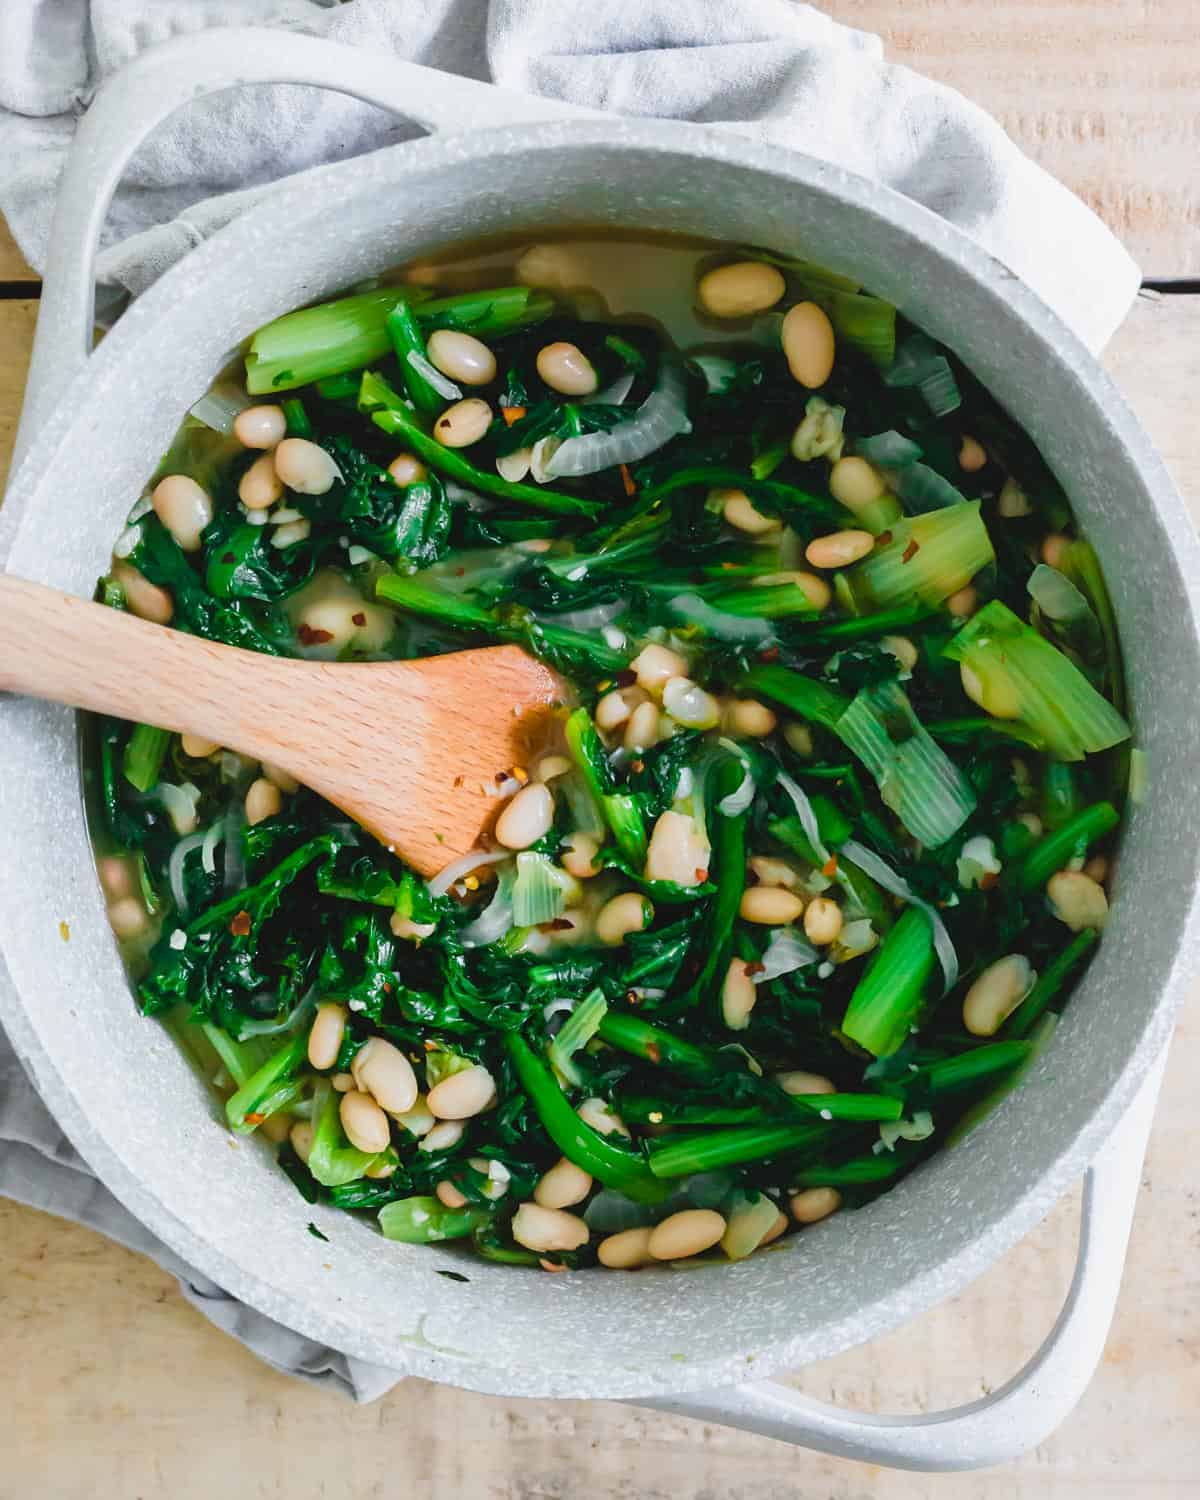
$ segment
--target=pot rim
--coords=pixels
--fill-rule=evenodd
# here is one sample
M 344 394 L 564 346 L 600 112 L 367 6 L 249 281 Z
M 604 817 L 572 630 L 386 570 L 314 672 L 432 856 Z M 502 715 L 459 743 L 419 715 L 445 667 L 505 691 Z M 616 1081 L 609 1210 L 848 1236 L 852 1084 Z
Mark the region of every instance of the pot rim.
M 611 1387 L 596 1388 L 595 1379 L 540 1388 L 527 1369 L 425 1349 L 382 1350 L 360 1326 L 342 1322 L 335 1310 L 299 1309 L 178 1217 L 95 1129 L 11 982 L 0 984 L 0 1014 L 9 1037 L 63 1129 L 113 1194 L 176 1253 L 233 1295 L 309 1337 L 378 1364 L 485 1393 L 564 1396 L 661 1395 L 698 1390 L 786 1371 L 887 1331 L 963 1287 L 1033 1226 L 1085 1167 L 1115 1125 L 1168 1040 L 1185 984 L 1195 971 L 1200 899 L 1193 869 L 1189 900 L 1167 982 L 1141 1028 L 1139 1039 L 1092 1110 L 1031 1184 L 1013 1187 L 1007 1206 L 992 1212 L 986 1231 L 930 1260 L 924 1271 L 857 1308 L 854 1315 L 786 1334 L 754 1352 L 615 1374 Z M 943 262 L 952 262 L 1012 310 L 1061 368 L 1069 371 L 1135 463 L 1171 536 L 1172 551 L 1185 577 L 1200 578 L 1200 547 L 1164 466 L 1108 376 L 1073 334 L 1012 272 L 944 219 L 888 188 L 811 157 L 720 130 L 674 122 L 613 119 L 505 127 L 405 142 L 329 169 L 319 183 L 328 208 L 351 202 L 378 181 L 451 170 L 463 161 L 591 145 L 652 150 L 699 160 L 711 160 L 784 179 L 898 228 Z M 111 361 L 169 306 L 182 265 L 195 277 L 265 219 L 311 202 L 312 181 L 286 186 L 193 250 L 131 306 L 91 360 Z M 13 477 L 0 521 L 0 566 L 20 531 L 24 509 L 38 487 L 32 451 Z M 97 368 L 89 360 L 38 435 L 37 448 L 58 447 L 72 436 L 74 412 Z M 1195 591 L 1187 596 L 1191 630 L 1198 632 Z M 1003 1105 L 992 1123 L 1002 1128 Z

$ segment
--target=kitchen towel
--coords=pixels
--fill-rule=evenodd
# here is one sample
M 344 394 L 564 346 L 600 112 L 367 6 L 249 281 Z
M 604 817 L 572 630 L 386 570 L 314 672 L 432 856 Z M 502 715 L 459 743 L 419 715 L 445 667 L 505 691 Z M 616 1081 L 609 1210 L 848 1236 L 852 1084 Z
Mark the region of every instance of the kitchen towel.
M 716 125 L 810 153 L 895 187 L 958 225 L 1034 287 L 1091 348 L 1099 350 L 1127 312 L 1138 285 L 1137 268 L 1116 239 L 1086 206 L 1020 152 L 992 118 L 951 90 L 883 61 L 881 42 L 792 0 L 433 0 L 19 0 L 0 7 L 0 206 L 31 265 L 44 262 L 56 184 L 77 118 L 107 75 L 149 46 L 203 27 L 253 24 L 296 29 L 517 89 L 629 115 L 670 117 Z M 160 127 L 137 154 L 109 215 L 98 272 L 108 315 L 285 176 L 335 163 L 420 133 L 380 111 L 336 94 L 261 85 L 195 102 Z M 398 1374 L 313 1343 L 239 1303 L 180 1261 L 106 1191 L 59 1130 L 0 1034 L 0 1193 L 81 1222 L 157 1260 L 207 1316 L 275 1367 L 371 1400 L 387 1391 Z

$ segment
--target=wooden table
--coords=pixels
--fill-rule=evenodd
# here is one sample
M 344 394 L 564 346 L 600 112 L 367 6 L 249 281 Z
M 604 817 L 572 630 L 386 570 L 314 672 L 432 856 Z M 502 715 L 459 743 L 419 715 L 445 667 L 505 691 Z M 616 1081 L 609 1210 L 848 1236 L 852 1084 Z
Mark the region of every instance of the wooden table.
M 1200 1496 L 1200 1204 L 1194 1160 L 1200 1140 L 1200 1009 L 1194 1004 L 1180 1026 L 1150 1148 L 1122 1297 L 1102 1367 L 1078 1410 L 1043 1447 L 1006 1469 L 946 1478 L 906 1475 L 796 1452 L 776 1443 L 697 1423 L 608 1405 L 488 1399 L 410 1380 L 376 1405 L 359 1409 L 269 1371 L 194 1312 L 158 1268 L 87 1231 L 0 1202 L 0 1347 L 9 1377 L 0 1428 L 5 1450 L 0 1499 L 203 1500 L 229 1493 L 252 1500 L 413 1495 L 444 1500 L 860 1500 L 1185 1500 Z M 1032 154 L 1086 197 L 1129 242 L 1150 276 L 1179 279 L 1200 273 L 1200 190 L 1194 105 L 1200 74 L 1194 0 L 826 0 L 837 18 L 884 34 L 893 56 L 961 88 L 991 109 Z M 965 1293 L 887 1338 L 805 1370 L 794 1382 L 805 1393 L 869 1410 L 919 1411 L 971 1399 L 1005 1381 L 1040 1341 L 1061 1303 L 1073 1257 L 1077 1202 L 1074 1195 Z M 1106 359 L 1197 509 L 1193 394 L 1200 384 L 1200 295 L 1142 296 Z M 5 471 L 35 312 L 35 283 L 0 225 L 0 283 L 16 294 L 0 302 L 0 482 Z

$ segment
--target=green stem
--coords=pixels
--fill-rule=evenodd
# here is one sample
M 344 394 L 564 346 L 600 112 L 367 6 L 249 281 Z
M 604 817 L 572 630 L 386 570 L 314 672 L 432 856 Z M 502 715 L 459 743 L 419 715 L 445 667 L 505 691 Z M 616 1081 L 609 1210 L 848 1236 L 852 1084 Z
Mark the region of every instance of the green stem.
M 1009 1018 L 1005 1026 L 1005 1033 L 1014 1040 L 1008 1045 L 1018 1045 L 1018 1039 L 1027 1037 L 1062 987 L 1088 956 L 1098 940 L 1100 934 L 1093 927 L 1079 932 L 1051 962 L 1039 977 L 1031 991 Z
M 137 724 L 134 729 L 125 747 L 122 763 L 124 777 L 140 792 L 149 792 L 160 780 L 162 764 L 172 736 L 171 731 L 146 724 Z
M 746 837 L 749 809 L 734 815 L 722 814 L 716 805 L 741 786 L 744 770 L 740 759 L 731 757 L 718 767 L 714 779 L 710 825 L 712 832 L 712 856 L 709 873 L 715 868 L 718 888 L 711 904 L 707 940 L 707 955 L 699 974 L 685 995 L 671 1006 L 670 1010 L 687 1009 L 705 1001 L 723 983 L 732 950 L 733 930 L 745 885 Z
M 281 403 L 287 425 L 287 436 L 309 439 L 312 435 L 312 427 L 303 402 L 300 398 L 288 398 Z
M 841 1026 L 843 1034 L 876 1057 L 891 1055 L 902 1045 L 921 1008 L 925 986 L 936 964 L 930 921 L 922 910 L 910 906 L 901 914 L 856 986 Z
M 1083 852 L 1094 842 L 1112 831 L 1120 821 L 1118 811 L 1109 802 L 1098 802 L 1080 811 L 1034 845 L 1016 871 L 1015 878 L 1021 890 L 1027 893 L 1042 887 L 1054 873 Z
M 447 403 L 407 357 L 411 354 L 427 359 L 425 342 L 410 303 L 404 298 L 399 298 L 386 316 L 385 326 L 398 363 L 405 388 L 415 408 L 427 418 L 437 417 Z
M 895 1176 L 905 1163 L 896 1153 L 883 1152 L 851 1159 L 836 1165 L 816 1165 L 802 1168 L 792 1174 L 792 1180 L 798 1188 L 856 1186 L 886 1181 Z
M 459 629 L 481 631 L 496 635 L 500 634 L 497 620 L 493 613 L 474 604 L 464 596 L 452 594 L 419 580 L 417 576 L 389 573 L 378 578 L 375 591 L 377 599 L 427 619 Z
M 1006 1040 L 985 1045 L 925 1066 L 900 1083 L 906 1092 L 923 1088 L 934 1094 L 946 1094 L 972 1088 L 978 1083 L 1015 1066 L 1027 1058 L 1030 1048 L 1026 1041 Z
M 741 680 L 740 689 L 769 699 L 780 704 L 799 717 L 836 733 L 838 722 L 850 704 L 850 700 L 821 682 L 784 667 L 775 665 L 760 665 L 751 669 Z
M 602 1040 L 619 1049 L 656 1065 L 709 1076 L 725 1070 L 723 1061 L 713 1052 L 683 1039 L 666 1030 L 627 1013 L 618 1013 L 610 1010 L 601 1021 L 598 1032 Z
M 750 1126 L 670 1139 L 651 1150 L 650 1169 L 658 1179 L 670 1179 L 780 1155 L 791 1155 L 819 1148 L 829 1140 L 829 1126 L 822 1122 L 810 1123 L 805 1122 Z
M 225 1107 L 228 1123 L 235 1133 L 250 1134 L 265 1118 L 296 1098 L 300 1092 L 293 1075 L 307 1060 L 308 1035 L 303 1033 L 293 1038 L 256 1070 L 228 1100 Z M 262 1117 L 248 1120 L 248 1116 Z

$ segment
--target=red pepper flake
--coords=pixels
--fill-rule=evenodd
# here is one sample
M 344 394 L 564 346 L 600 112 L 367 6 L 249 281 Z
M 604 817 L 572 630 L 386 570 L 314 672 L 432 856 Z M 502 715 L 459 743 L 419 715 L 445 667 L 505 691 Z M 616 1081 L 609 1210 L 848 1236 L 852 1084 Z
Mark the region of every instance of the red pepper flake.
M 626 687 L 633 686 L 637 680 L 636 672 L 626 667 L 616 674 L 614 681 L 618 687 Z
M 297 634 L 301 644 L 308 645 L 325 644 L 333 639 L 333 633 L 327 630 L 311 627 L 304 623 L 300 623 Z
M 694 872 L 695 879 L 698 884 L 702 884 L 708 880 L 709 872 L 707 868 L 697 867 Z
M 382 986 L 384 993 L 391 995 L 394 987 L 390 981 L 383 981 Z
M 765 971 L 765 964 L 760 961 L 753 961 L 745 964 L 744 973 L 748 976 L 753 976 Z
M 891 543 L 893 539 L 893 534 L 891 530 L 885 530 L 876 537 L 875 542 L 875 546 L 885 546 Z
M 780 649 L 776 646 L 772 646 L 760 653 L 759 659 L 764 662 L 770 663 L 778 660 L 780 656 Z
M 619 467 L 625 494 L 631 498 L 637 493 L 637 487 L 630 470 L 627 464 L 621 463 Z
M 438 1050 L 437 1043 L 427 1039 L 423 1042 L 424 1050 L 428 1053 Z
M 720 565 L 721 570 L 734 570 L 738 566 L 734 562 L 728 561 L 723 561 Z
M 501 415 L 507 426 L 511 427 L 527 414 L 527 408 L 523 406 L 500 406 Z
M 908 544 L 903 553 L 901 559 L 902 563 L 907 563 L 916 555 L 919 550 L 919 543 L 913 538 Z
M 635 774 L 639 774 L 645 770 L 645 761 L 639 758 L 630 762 L 630 768 Z
M 465 566 L 460 566 L 455 569 L 455 576 L 461 577 L 464 576 L 466 571 Z
M 834 878 L 838 870 L 838 863 L 836 855 L 832 855 L 822 867 L 821 874 L 828 878 Z
M 978 884 L 980 890 L 987 891 L 998 885 L 998 873 L 989 871 L 984 873 L 980 878 Z
M 646 1056 L 651 1062 L 656 1064 L 660 1063 L 662 1059 L 661 1048 L 656 1042 L 649 1042 L 646 1047 Z
M 563 917 L 559 917 L 539 925 L 539 930 L 545 932 L 551 932 L 569 930 L 574 930 L 574 924 L 570 919 Z
M 244 1118 L 246 1123 L 256 1126 L 263 1123 L 267 1117 L 264 1113 L 257 1112 L 246 1113 Z
M 631 1006 L 641 1003 L 642 997 L 641 993 L 636 989 L 630 989 L 625 993 L 624 998 L 625 1002 Z
M 223 553 L 220 560 L 223 564 L 230 565 L 235 562 L 235 556 L 233 552 L 229 551 Z
M 364 611 L 357 611 L 352 616 L 352 621 L 356 626 L 361 627 L 365 626 L 367 622 L 367 618 Z
M 234 936 L 244 936 L 249 935 L 251 928 L 251 918 L 249 912 L 245 910 L 241 910 L 234 915 L 229 924 L 229 932 Z

